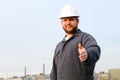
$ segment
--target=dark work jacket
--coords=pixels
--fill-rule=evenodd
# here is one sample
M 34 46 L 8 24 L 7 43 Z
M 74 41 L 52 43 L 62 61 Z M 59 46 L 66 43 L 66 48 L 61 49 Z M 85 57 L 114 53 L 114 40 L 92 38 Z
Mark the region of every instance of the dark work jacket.
M 75 33 L 74 36 L 69 39 L 70 40 L 65 41 L 65 39 L 62 40 L 56 47 L 54 56 L 53 61 L 53 65 L 52 70 L 50 75 L 50 79 L 53 80 L 94 80 L 93 74 L 94 70 L 95 64 L 99 58 L 100 56 L 100 47 L 98 46 L 96 41 L 91 35 L 81 31 L 79 28 Z M 83 62 L 80 61 L 79 57 L 78 48 L 78 44 L 81 43 L 83 47 L 87 50 L 88 56 L 87 60 Z

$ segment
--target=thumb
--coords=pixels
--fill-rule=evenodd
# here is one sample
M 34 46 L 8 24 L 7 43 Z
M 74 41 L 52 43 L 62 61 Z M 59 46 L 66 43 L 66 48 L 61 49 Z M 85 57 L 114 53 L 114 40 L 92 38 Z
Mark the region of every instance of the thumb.
M 79 50 L 80 49 L 82 49 L 83 48 L 80 42 L 78 45 Z

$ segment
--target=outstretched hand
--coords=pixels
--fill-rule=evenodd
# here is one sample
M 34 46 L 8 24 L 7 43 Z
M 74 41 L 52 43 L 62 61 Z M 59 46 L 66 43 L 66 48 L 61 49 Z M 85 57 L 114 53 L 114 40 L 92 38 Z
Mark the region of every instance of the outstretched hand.
M 87 60 L 88 56 L 88 54 L 86 50 L 81 44 L 80 42 L 78 45 L 79 58 L 81 62 L 83 62 Z

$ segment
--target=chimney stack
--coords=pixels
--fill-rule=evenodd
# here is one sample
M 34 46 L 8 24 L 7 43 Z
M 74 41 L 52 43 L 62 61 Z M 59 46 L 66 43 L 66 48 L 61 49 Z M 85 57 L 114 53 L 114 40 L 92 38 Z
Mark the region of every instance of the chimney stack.
M 43 64 L 43 75 L 45 75 L 45 64 Z
M 26 67 L 25 65 L 24 72 L 24 76 L 26 79 Z

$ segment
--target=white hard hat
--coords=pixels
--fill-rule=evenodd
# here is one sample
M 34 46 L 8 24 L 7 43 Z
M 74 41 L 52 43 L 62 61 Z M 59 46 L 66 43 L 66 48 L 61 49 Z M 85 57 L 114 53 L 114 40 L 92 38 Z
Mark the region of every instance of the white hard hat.
M 66 17 L 75 17 L 79 18 L 79 15 L 77 11 L 70 5 L 67 5 L 64 7 L 63 8 L 61 11 L 60 15 L 60 19 Z

